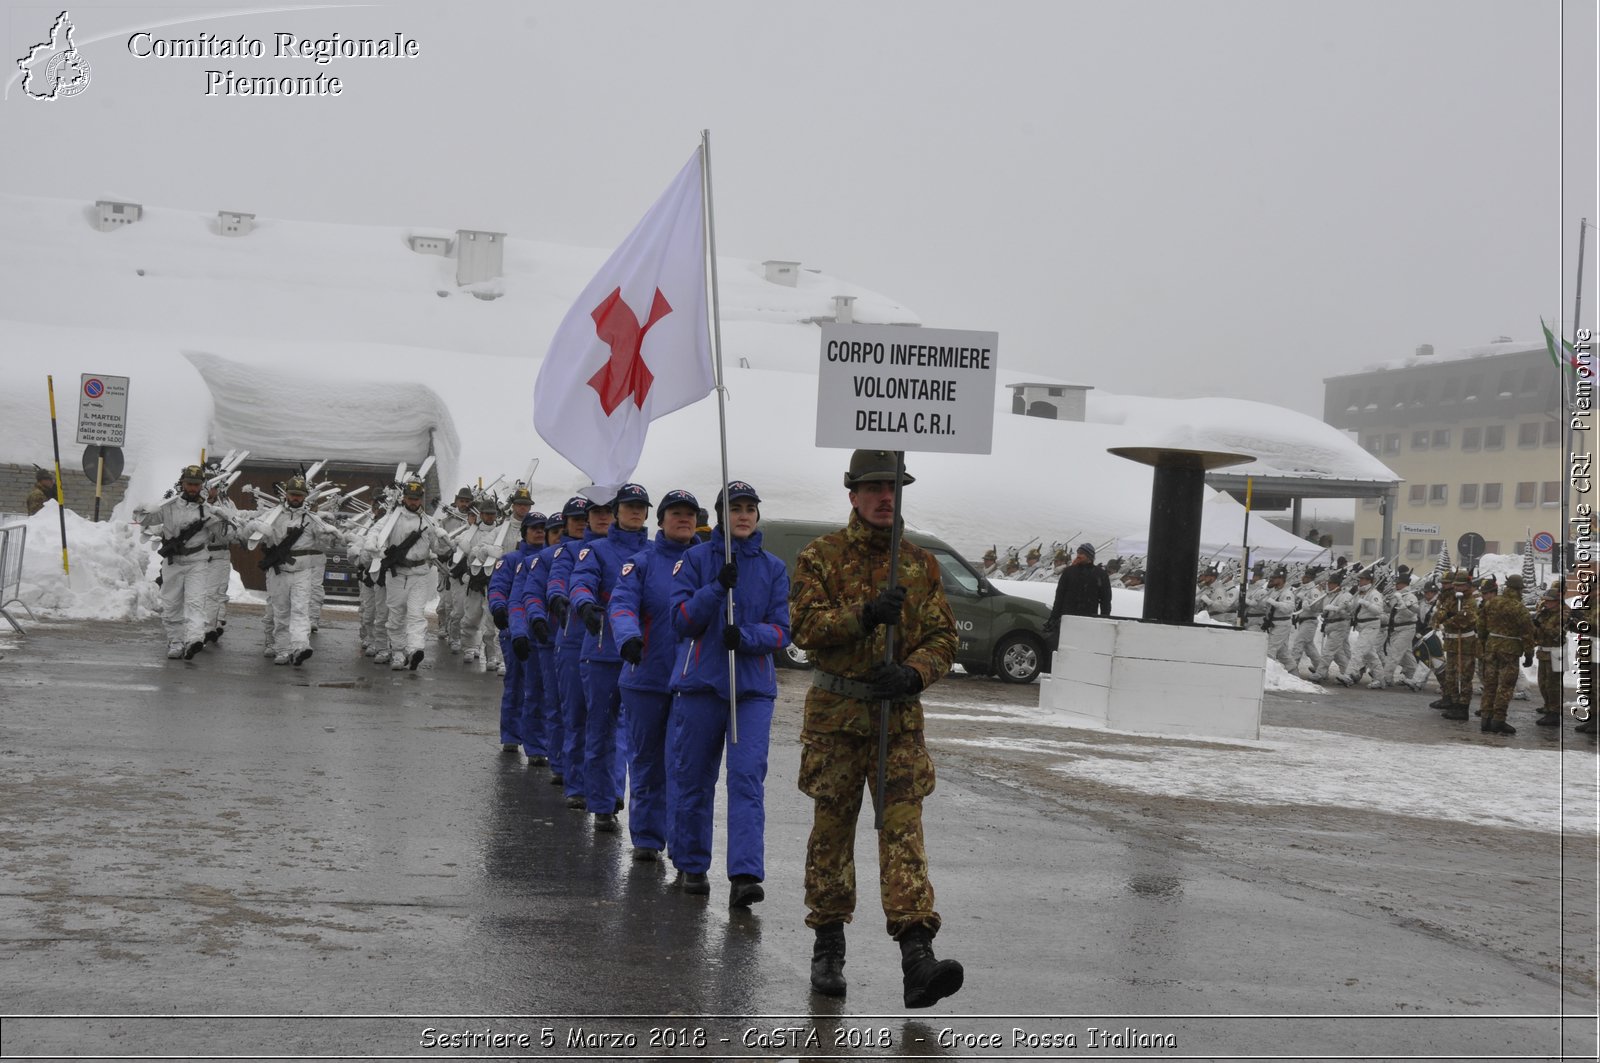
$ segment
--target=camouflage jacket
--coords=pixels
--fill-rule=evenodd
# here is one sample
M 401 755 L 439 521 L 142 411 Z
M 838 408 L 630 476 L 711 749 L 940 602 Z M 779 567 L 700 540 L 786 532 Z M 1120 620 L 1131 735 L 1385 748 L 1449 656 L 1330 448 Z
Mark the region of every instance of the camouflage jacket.
M 1534 617 L 1534 627 L 1537 646 L 1548 647 L 1561 645 L 1565 636 L 1562 620 L 1562 609 L 1557 608 L 1542 608 Z
M 885 627 L 866 632 L 861 621 L 862 607 L 886 587 L 888 572 L 889 531 L 870 527 L 853 511 L 846 528 L 811 542 L 796 558 L 790 591 L 791 636 L 794 644 L 807 651 L 814 666 L 828 673 L 859 680 L 884 658 Z M 927 551 L 901 539 L 897 582 L 908 589 L 901 622 L 895 630 L 895 660 L 918 671 L 925 689 L 948 672 L 959 644 L 955 624 L 935 559 Z M 803 729 L 810 732 L 838 732 L 872 735 L 876 704 L 811 687 L 807 696 Z M 894 703 L 889 720 L 890 732 L 922 730 L 923 718 L 920 699 Z
M 1454 634 L 1473 633 L 1477 628 L 1478 615 L 1474 599 L 1469 594 L 1458 597 L 1454 593 L 1447 595 L 1441 595 L 1434 616 L 1434 626 L 1441 631 Z
M 1505 655 L 1508 648 L 1514 648 L 1518 655 L 1531 653 L 1535 646 L 1535 635 L 1533 622 L 1527 610 L 1518 598 L 1508 595 L 1497 595 L 1483 607 L 1479 617 L 1479 635 L 1485 642 L 1488 650 Z

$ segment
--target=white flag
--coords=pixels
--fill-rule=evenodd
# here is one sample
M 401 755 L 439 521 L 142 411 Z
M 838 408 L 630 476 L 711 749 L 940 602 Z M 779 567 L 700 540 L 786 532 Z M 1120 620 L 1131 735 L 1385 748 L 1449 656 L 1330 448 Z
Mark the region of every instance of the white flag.
M 707 311 L 701 156 L 698 148 L 667 190 L 591 280 L 558 327 L 535 383 L 534 424 L 539 436 L 598 484 L 626 483 L 638 464 L 650 422 L 710 394 L 715 384 Z

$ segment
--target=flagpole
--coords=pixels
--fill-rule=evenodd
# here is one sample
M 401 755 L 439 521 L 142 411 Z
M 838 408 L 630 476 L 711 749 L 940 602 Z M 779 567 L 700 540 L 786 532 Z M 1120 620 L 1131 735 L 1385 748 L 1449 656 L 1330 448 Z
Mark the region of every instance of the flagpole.
M 720 493 L 724 495 L 722 522 L 724 529 L 724 563 L 732 563 L 732 539 L 727 530 L 729 500 L 725 498 L 729 477 L 724 377 L 720 335 L 720 315 L 712 201 L 711 171 L 708 129 L 703 129 L 701 148 L 704 211 L 710 283 L 712 346 L 718 407 L 722 485 Z M 737 741 L 736 651 L 728 650 L 729 740 L 735 745 Z M 733 593 L 730 589 L 727 594 L 725 623 L 730 626 L 734 623 Z

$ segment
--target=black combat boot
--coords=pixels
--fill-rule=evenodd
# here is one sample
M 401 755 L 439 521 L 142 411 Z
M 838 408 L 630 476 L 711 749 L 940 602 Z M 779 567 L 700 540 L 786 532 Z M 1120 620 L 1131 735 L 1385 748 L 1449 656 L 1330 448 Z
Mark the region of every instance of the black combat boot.
M 844 923 L 829 924 L 817 928 L 811 967 L 811 985 L 814 991 L 824 996 L 835 997 L 845 997 L 847 985 L 842 971 L 845 961 L 846 946 L 844 932 Z
M 964 979 L 964 969 L 957 960 L 936 960 L 931 947 L 932 932 L 925 927 L 917 927 L 905 932 L 899 940 L 902 953 L 902 968 L 904 975 L 904 1006 L 908 1008 L 926 1008 L 960 990 Z
M 1505 716 L 1495 716 L 1492 721 L 1493 725 L 1491 729 L 1494 733 L 1505 735 L 1515 735 L 1516 729 L 1506 721 Z
M 1545 727 L 1559 726 L 1560 722 L 1560 714 L 1556 711 L 1547 711 L 1538 717 L 1535 722 L 1536 726 Z
M 1495 723 L 1495 717 L 1488 715 L 1481 716 L 1480 732 L 1491 733 L 1496 730 Z
M 748 908 L 753 904 L 764 900 L 764 890 L 758 879 L 754 875 L 740 874 L 732 877 L 730 883 L 730 908 Z
M 1450 704 L 1448 699 L 1448 695 L 1444 695 L 1429 704 L 1430 708 L 1441 710 L 1448 708 Z
M 1452 703 L 1442 714 L 1442 718 L 1449 720 L 1463 721 L 1469 718 L 1469 705 L 1465 703 Z

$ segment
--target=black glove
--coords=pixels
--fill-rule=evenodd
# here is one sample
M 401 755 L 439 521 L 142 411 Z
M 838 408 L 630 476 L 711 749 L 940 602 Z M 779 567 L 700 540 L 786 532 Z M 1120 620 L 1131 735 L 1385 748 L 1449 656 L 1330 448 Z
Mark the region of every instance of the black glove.
M 530 633 L 540 643 L 547 646 L 550 642 L 550 624 L 543 618 L 535 618 L 528 625 Z
M 1052 615 L 1042 626 L 1042 631 L 1046 634 L 1054 634 L 1058 631 L 1059 625 L 1059 617 Z
M 1534 654 L 1530 652 L 1524 655 L 1523 660 L 1523 665 L 1526 667 L 1534 665 Z
M 587 631 L 592 635 L 598 635 L 602 627 L 602 617 L 599 609 L 591 603 L 585 602 L 578 607 L 578 616 Z
M 717 581 L 723 588 L 732 590 L 736 585 L 738 578 L 738 565 L 731 561 L 723 565 L 717 576 Z
M 503 631 L 507 629 L 509 625 L 508 613 L 504 610 L 492 610 L 492 616 L 495 627 L 499 630 Z
M 862 606 L 862 625 L 869 631 L 880 625 L 892 626 L 899 624 L 907 593 L 905 588 L 897 585 L 883 592 L 875 599 Z
M 919 673 L 911 667 L 897 664 L 879 663 L 866 675 L 865 680 L 872 688 L 872 697 L 877 700 L 894 700 L 915 694 L 922 688 L 922 681 Z
M 636 665 L 641 662 L 643 654 L 643 641 L 637 637 L 631 637 L 623 643 L 619 649 L 619 655 L 625 662 Z
M 548 610 L 551 620 L 558 626 L 565 626 L 568 614 L 569 600 L 563 597 L 554 597 L 548 604 Z
M 724 627 L 722 640 L 725 649 L 731 651 L 735 651 L 739 649 L 741 642 L 741 634 L 739 628 L 735 625 L 728 625 Z
M 530 644 L 528 638 L 524 636 L 517 636 L 511 640 L 511 647 L 514 655 L 518 661 L 527 661 L 530 651 Z

